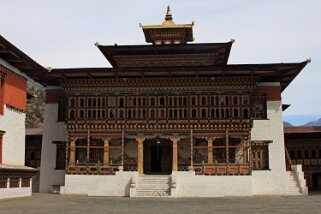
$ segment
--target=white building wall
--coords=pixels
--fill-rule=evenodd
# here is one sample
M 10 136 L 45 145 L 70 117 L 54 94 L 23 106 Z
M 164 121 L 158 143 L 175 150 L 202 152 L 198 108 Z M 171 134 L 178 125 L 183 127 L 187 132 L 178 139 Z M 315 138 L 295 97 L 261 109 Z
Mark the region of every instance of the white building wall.
M 252 187 L 254 195 L 265 195 L 269 194 L 274 195 L 286 194 L 286 189 L 287 183 L 286 178 L 285 155 L 284 141 L 283 128 L 282 105 L 282 101 L 267 101 L 267 120 L 253 120 L 253 128 L 251 132 L 251 140 L 270 140 L 273 142 L 269 144 L 269 166 L 270 170 L 256 170 L 252 171 L 253 186 Z
M 174 172 L 172 175 L 172 182 L 176 183 L 176 191 L 177 197 L 212 197 L 235 196 L 252 196 L 252 180 L 251 176 L 215 176 L 195 175 L 195 172 L 191 171 L 189 172 Z
M 132 178 L 138 176 L 138 172 L 126 172 L 120 171 L 122 172 L 116 172 L 116 175 L 65 175 L 65 185 L 63 189 L 62 194 L 83 194 L 91 196 L 129 196 L 130 186 Z
M 5 104 L 4 110 L 4 114 L 0 116 L 0 130 L 6 131 L 3 137 L 3 142 L 2 163 L 5 164 L 24 166 L 25 162 L 25 120 L 26 114 L 8 107 Z
M 9 188 L 9 180 L 8 178 L 7 187 L 8 188 L 0 188 L 0 199 L 12 198 L 21 197 L 31 196 L 32 194 L 32 179 L 30 179 L 30 187 L 21 187 L 21 178 L 20 181 L 19 187 L 15 188 Z
M 56 145 L 51 142 L 56 141 L 66 141 L 67 137 L 66 129 L 64 122 L 57 122 L 58 114 L 58 104 L 45 104 L 44 119 L 44 126 L 42 142 L 41 162 L 40 175 L 40 192 L 49 192 L 52 185 L 64 185 L 65 174 L 65 170 L 55 170 L 56 164 Z

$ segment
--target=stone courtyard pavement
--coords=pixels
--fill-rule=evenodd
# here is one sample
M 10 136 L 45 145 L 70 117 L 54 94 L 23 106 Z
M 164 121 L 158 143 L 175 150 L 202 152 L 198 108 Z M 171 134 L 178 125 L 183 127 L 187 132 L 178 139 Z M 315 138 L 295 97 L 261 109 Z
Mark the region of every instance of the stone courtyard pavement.
M 133 198 L 111 197 L 94 197 L 69 195 L 35 194 L 31 197 L 0 200 L 0 214 L 17 214 L 21 213 L 26 214 L 70 214 L 123 213 L 140 213 L 138 214 L 150 213 L 154 214 L 161 213 L 182 213 L 186 214 L 193 213 L 238 213 L 242 214 L 257 213 L 285 213 L 289 214 L 300 213 L 306 213 L 321 214 L 321 195 L 299 196 L 277 196 L 243 197 L 207 198 L 181 198 L 177 199 L 167 198 Z

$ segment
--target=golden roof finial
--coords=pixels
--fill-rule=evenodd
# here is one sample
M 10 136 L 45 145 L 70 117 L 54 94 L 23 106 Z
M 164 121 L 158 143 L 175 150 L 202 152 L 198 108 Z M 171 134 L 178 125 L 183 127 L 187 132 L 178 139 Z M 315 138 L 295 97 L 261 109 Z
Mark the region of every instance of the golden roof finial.
M 170 8 L 170 6 L 168 5 L 166 14 L 165 19 L 167 21 L 171 21 L 173 19 L 172 16 Z

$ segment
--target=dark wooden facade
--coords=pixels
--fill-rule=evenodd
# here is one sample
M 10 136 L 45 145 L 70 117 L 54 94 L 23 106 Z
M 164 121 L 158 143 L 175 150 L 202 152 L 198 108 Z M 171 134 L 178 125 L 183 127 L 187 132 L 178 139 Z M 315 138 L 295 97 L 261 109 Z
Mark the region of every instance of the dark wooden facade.
M 53 69 L 47 74 L 40 76 L 44 85 L 52 86 L 46 90 L 46 103 L 57 103 L 59 111 L 58 120 L 66 123 L 68 138 L 66 145 L 66 164 L 67 173 L 76 174 L 112 174 L 117 170 L 137 171 L 141 174 L 154 171 L 165 172 L 183 170 L 195 170 L 197 174 L 222 175 L 249 175 L 252 169 L 268 169 L 267 146 L 269 142 L 252 142 L 250 135 L 254 120 L 267 119 L 267 101 L 281 100 L 281 93 L 309 61 L 295 63 L 227 65 L 233 41 L 222 43 L 186 44 L 192 40 L 192 25 L 176 25 L 173 21 L 169 8 L 165 20 L 161 25 L 141 26 L 150 45 L 125 45 L 103 46 L 96 42 L 96 45 L 114 68 L 89 68 Z M 153 156 L 160 156 L 163 158 L 155 160 Z M 278 84 L 261 85 L 265 82 Z

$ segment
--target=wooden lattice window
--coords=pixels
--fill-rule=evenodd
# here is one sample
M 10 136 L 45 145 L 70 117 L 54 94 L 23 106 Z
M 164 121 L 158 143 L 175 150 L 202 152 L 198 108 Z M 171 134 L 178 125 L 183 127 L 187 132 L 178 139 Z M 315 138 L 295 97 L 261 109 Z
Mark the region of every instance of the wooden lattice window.
M 1 179 L 0 182 L 0 188 L 7 188 L 7 179 Z
M 268 144 L 271 142 L 267 141 L 254 141 L 252 142 L 251 153 L 251 157 L 253 166 L 253 170 L 265 170 L 269 169 L 269 165 Z
M 22 187 L 30 187 L 30 179 L 28 178 L 23 178 L 22 181 Z
M 19 188 L 19 179 L 15 179 L 11 178 L 10 181 L 10 188 Z
M 265 95 L 253 95 L 252 98 L 252 115 L 254 119 L 266 119 L 267 117 L 266 97 Z

